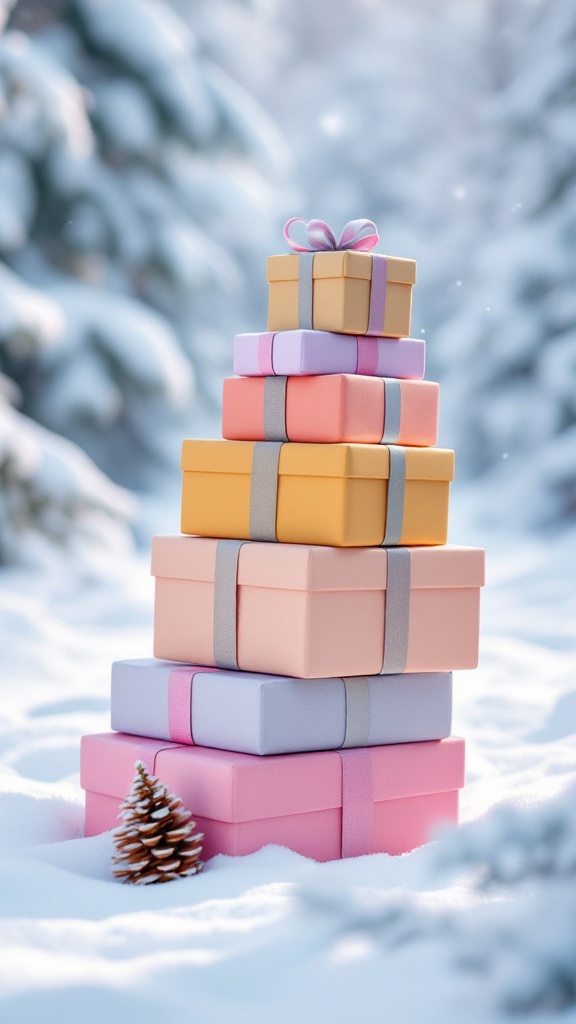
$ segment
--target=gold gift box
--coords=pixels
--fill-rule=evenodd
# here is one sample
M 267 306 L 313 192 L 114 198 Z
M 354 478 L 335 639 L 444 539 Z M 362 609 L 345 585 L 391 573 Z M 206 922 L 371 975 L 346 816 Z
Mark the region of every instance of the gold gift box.
M 342 251 L 321 251 L 314 254 L 313 266 L 312 329 L 358 335 L 365 334 L 369 323 L 373 257 L 370 253 L 346 250 Z M 269 292 L 268 330 L 277 332 L 311 326 L 299 322 L 298 301 L 299 279 L 299 254 L 272 255 L 268 258 L 267 273 Z M 378 336 L 399 338 L 408 336 L 410 332 L 412 289 L 416 280 L 416 262 L 410 259 L 387 257 L 387 277 L 384 320 Z
M 258 488 L 255 448 L 276 444 L 271 442 L 212 440 L 184 440 L 182 452 L 183 483 L 181 528 L 183 533 L 218 538 L 234 538 L 349 547 L 381 545 L 392 515 L 389 497 L 392 458 L 388 447 L 371 444 L 325 444 L 283 443 L 272 477 L 266 478 L 263 490 Z M 396 538 L 390 543 L 404 545 L 437 545 L 446 544 L 450 482 L 454 475 L 454 452 L 447 448 L 402 448 L 405 455 L 405 470 L 393 489 L 401 493 L 401 509 Z M 271 520 L 271 536 L 255 536 L 253 531 L 255 496 L 258 492 L 268 507 Z

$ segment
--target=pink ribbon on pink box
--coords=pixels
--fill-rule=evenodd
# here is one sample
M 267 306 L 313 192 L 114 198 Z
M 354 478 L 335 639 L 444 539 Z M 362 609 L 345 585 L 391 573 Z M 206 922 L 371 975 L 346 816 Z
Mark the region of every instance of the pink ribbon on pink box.
M 372 762 L 372 752 L 365 748 L 352 748 L 339 751 L 342 764 L 342 827 L 341 854 L 342 858 L 361 856 L 371 853 L 373 849 L 373 806 L 374 800 Z
M 341 759 L 342 781 L 341 857 L 348 858 L 370 854 L 373 850 L 373 812 L 374 798 L 372 754 L 370 749 L 362 747 L 338 750 Z M 140 761 L 151 775 L 155 774 L 157 755 L 164 750 L 174 749 L 179 743 L 193 744 L 190 716 L 192 688 L 194 676 L 201 672 L 215 672 L 213 667 L 188 667 L 174 670 L 169 674 L 169 726 L 174 742 L 150 741 L 143 740 L 136 748 L 134 756 L 135 764 Z
M 201 673 L 218 671 L 214 668 L 210 667 L 187 666 L 170 671 L 168 682 L 168 709 L 170 738 L 176 743 L 194 744 L 191 719 L 193 681 L 196 674 Z
M 293 217 L 284 225 L 284 237 L 290 248 L 295 252 L 301 254 L 299 262 L 298 293 L 298 318 L 300 328 L 313 330 L 313 266 L 314 254 L 320 251 L 340 251 L 344 250 L 367 251 L 371 249 L 377 244 L 379 237 L 375 223 L 366 219 L 348 221 L 337 240 L 328 223 L 318 219 L 307 221 L 299 217 Z M 368 324 L 365 334 L 381 336 L 385 315 L 387 276 L 387 256 L 373 253 Z M 303 245 L 291 238 L 290 230 L 293 224 L 303 224 L 307 244 Z
M 259 335 L 258 344 L 258 365 L 260 374 L 266 376 L 274 375 L 273 360 L 273 345 L 275 336 L 275 332 L 264 332 Z

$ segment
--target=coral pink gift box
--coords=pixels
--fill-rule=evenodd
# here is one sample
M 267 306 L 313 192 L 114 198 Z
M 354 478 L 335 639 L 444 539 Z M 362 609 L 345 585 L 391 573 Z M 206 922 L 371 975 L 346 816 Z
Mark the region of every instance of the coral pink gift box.
M 457 546 L 343 549 L 311 545 L 266 543 L 183 536 L 163 536 L 152 539 L 152 572 L 155 577 L 154 654 L 157 658 L 201 665 L 307 678 L 444 671 L 477 667 L 480 589 L 484 581 L 484 550 Z
M 223 391 L 223 437 L 235 440 L 269 440 L 314 443 L 390 443 L 411 446 L 434 446 L 437 440 L 439 386 L 436 382 L 372 377 L 349 374 L 282 377 L 239 377 L 225 379 Z
M 209 858 L 219 853 L 238 855 L 252 853 L 268 843 L 279 844 L 319 861 L 379 852 L 399 855 L 427 842 L 441 823 L 457 823 L 459 789 L 464 785 L 464 741 L 456 737 L 436 741 L 347 750 L 265 756 L 164 743 L 124 734 L 107 734 L 83 736 L 81 748 L 81 785 L 86 791 L 86 835 L 92 835 L 117 827 L 119 805 L 131 788 L 135 761 L 139 760 L 185 803 L 204 836 L 202 857 Z

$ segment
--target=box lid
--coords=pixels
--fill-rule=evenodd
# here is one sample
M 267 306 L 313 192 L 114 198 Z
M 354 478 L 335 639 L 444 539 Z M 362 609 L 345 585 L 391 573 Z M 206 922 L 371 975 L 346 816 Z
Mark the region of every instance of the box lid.
M 387 445 L 340 443 L 331 444 L 287 442 L 282 445 L 279 457 L 279 475 L 387 479 L 389 475 L 390 454 Z M 181 467 L 183 471 L 251 474 L 255 441 L 189 439 L 183 441 Z M 437 480 L 450 481 L 454 479 L 454 451 L 447 449 L 406 447 L 406 480 Z
M 239 552 L 238 585 L 278 589 L 300 590 L 309 592 L 337 590 L 380 590 L 386 588 L 388 551 L 382 547 L 342 548 L 314 545 L 255 542 L 244 542 Z M 484 549 L 454 545 L 407 547 L 410 552 L 412 589 L 448 587 L 481 587 L 484 582 Z M 152 541 L 152 576 L 214 583 L 217 539 L 191 536 L 155 536 Z
M 202 747 L 190 747 L 118 733 L 106 733 L 82 737 L 80 785 L 86 790 L 121 799 L 128 795 L 134 775 L 134 762 L 140 759 L 172 791 L 181 798 L 193 815 L 231 822 L 249 821 L 342 806 L 342 759 L 339 752 L 331 751 L 261 756 Z M 464 741 L 456 736 L 442 740 L 400 744 L 369 748 L 372 765 L 374 802 L 454 790 L 464 785 Z
M 339 278 L 343 277 L 370 280 L 372 276 L 372 253 L 343 250 L 341 251 L 320 251 L 316 253 L 313 263 L 313 278 Z M 271 255 L 267 263 L 267 279 L 269 283 L 280 281 L 296 281 L 298 277 L 298 262 L 299 258 L 297 254 Z M 387 256 L 387 278 L 389 282 L 414 285 L 416 281 L 416 261 L 404 258 Z

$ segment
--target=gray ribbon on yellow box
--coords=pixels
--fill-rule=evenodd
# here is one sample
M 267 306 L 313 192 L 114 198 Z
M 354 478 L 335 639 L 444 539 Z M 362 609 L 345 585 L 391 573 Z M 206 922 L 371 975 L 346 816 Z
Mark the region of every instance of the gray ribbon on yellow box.
M 251 478 L 249 521 L 250 540 L 272 542 L 277 541 L 276 528 L 279 460 L 283 442 L 279 441 L 254 442 Z M 389 471 L 386 508 L 386 526 L 382 546 L 392 546 L 398 544 L 402 534 L 406 472 L 406 451 L 403 446 L 389 445 Z
M 266 441 L 289 441 L 287 430 L 286 403 L 287 395 L 287 376 L 265 376 L 264 385 L 264 393 L 263 412 L 264 434 Z M 384 415 L 383 430 L 380 444 L 396 444 L 399 438 L 401 421 L 401 386 L 399 380 L 391 378 L 381 378 L 384 391 Z
M 277 541 L 276 526 L 279 460 L 283 442 L 279 441 L 254 442 L 251 478 L 249 519 L 250 540 L 273 542 Z
M 237 608 L 238 564 L 241 547 L 248 542 L 240 540 L 221 540 L 217 542 L 215 567 L 213 653 L 216 667 L 229 670 L 238 670 L 237 649 Z M 383 662 L 379 675 L 404 673 L 407 660 L 411 574 L 409 548 L 387 549 L 387 577 L 384 628 Z M 346 704 L 346 730 L 343 746 L 365 745 L 368 736 L 370 701 L 368 677 L 348 677 L 344 680 Z

